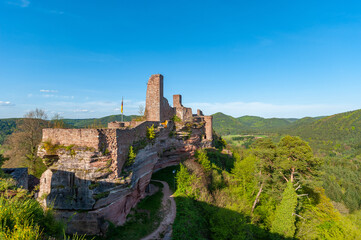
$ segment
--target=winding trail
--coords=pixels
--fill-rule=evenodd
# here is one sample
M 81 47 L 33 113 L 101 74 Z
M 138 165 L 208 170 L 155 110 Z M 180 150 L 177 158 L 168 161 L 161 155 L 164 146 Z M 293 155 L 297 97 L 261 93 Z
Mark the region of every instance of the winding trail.
M 172 225 L 176 216 L 176 204 L 174 198 L 172 197 L 172 193 L 169 188 L 169 185 L 165 182 L 163 181 L 153 180 L 151 181 L 159 182 L 163 184 L 163 189 L 162 208 L 165 214 L 162 221 L 159 226 L 154 232 L 143 238 L 142 239 L 142 240 L 146 240 L 165 239 L 163 240 L 171 239 L 172 229 Z

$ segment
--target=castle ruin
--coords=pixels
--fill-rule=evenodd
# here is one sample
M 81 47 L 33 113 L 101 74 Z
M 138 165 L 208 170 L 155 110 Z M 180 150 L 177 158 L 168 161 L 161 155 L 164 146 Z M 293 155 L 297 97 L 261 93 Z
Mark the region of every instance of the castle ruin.
M 212 116 L 206 116 L 199 110 L 193 116 L 191 108 L 187 108 L 182 105 L 182 95 L 173 95 L 173 108 L 163 94 L 163 75 L 157 74 L 151 76 L 148 82 L 146 96 L 145 118 L 143 121 L 115 122 L 108 123 L 108 128 L 98 129 L 43 129 L 42 143 L 39 147 L 38 154 L 44 161 L 48 168 L 43 174 L 40 180 L 40 190 L 38 199 L 45 207 L 52 205 L 57 214 L 57 217 L 68 221 L 68 233 L 100 234 L 105 231 L 106 221 L 110 221 L 119 226 L 124 223 L 129 212 L 144 196 L 153 172 L 159 169 L 179 163 L 183 160 L 193 156 L 198 148 L 211 146 L 213 138 L 212 131 Z M 155 139 L 147 139 L 148 128 L 154 128 Z M 131 147 L 136 153 L 135 159 L 130 161 L 128 154 Z

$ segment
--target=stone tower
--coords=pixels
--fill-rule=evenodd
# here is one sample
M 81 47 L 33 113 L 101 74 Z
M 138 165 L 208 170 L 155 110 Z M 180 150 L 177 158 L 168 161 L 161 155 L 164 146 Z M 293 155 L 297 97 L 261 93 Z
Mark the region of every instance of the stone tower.
M 171 118 L 174 114 L 174 110 L 170 107 L 167 99 L 163 95 L 163 76 L 160 74 L 155 74 L 150 77 L 147 87 L 146 100 L 145 116 L 147 121 L 164 121 Z

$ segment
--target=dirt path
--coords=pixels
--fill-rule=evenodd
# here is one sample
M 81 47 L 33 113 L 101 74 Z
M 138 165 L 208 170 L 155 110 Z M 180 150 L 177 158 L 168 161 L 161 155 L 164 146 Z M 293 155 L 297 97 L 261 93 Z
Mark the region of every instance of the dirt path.
M 162 239 L 166 240 L 171 239 L 172 229 L 172 225 L 174 221 L 176 214 L 176 206 L 174 198 L 172 197 L 172 193 L 169 188 L 169 185 L 165 182 L 164 181 L 152 180 L 153 181 L 159 182 L 163 184 L 163 193 L 162 204 L 162 208 L 165 214 L 162 221 L 159 226 L 154 232 L 147 236 L 141 239 L 143 240 L 147 240 Z

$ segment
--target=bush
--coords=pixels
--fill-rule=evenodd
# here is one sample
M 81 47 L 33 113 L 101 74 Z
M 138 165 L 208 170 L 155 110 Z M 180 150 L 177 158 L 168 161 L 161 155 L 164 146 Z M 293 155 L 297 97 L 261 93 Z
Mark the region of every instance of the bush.
M 147 127 L 147 133 L 146 135 L 149 140 L 151 140 L 155 139 L 155 132 L 154 123 L 151 127 Z
M 136 154 L 133 149 L 133 146 L 130 146 L 127 160 L 125 163 L 125 167 L 131 166 L 133 164 L 136 157 Z

